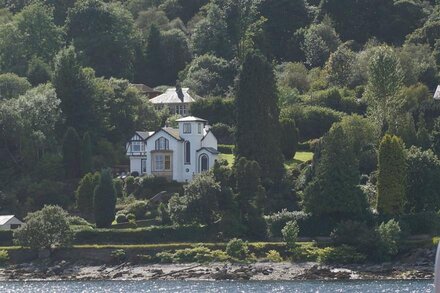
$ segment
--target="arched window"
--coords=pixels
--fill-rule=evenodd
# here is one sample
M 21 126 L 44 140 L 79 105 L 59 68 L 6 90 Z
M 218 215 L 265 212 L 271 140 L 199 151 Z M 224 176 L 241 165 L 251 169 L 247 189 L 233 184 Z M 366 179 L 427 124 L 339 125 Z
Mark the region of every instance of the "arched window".
M 187 164 L 191 164 L 191 145 L 189 141 L 186 141 L 184 147 L 184 163 Z
M 169 140 L 163 137 L 157 139 L 155 143 L 155 149 L 158 150 L 169 150 Z
M 206 154 L 202 154 L 200 157 L 200 172 L 205 172 L 209 170 L 209 159 L 207 155 Z

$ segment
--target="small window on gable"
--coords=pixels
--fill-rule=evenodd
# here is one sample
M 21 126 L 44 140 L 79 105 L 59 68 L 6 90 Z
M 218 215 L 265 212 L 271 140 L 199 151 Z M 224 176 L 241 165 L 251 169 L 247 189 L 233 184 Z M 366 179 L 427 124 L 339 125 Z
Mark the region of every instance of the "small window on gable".
M 160 137 L 162 138 L 157 139 L 155 143 L 155 150 L 169 150 L 169 140 L 163 137 Z
M 144 150 L 144 143 L 140 141 L 133 141 L 131 144 L 131 151 L 134 152 L 143 152 Z
M 202 124 L 200 123 L 198 123 L 198 134 L 201 134 L 202 132 Z
M 183 126 L 183 133 L 188 134 L 192 133 L 191 132 L 191 123 L 184 123 Z

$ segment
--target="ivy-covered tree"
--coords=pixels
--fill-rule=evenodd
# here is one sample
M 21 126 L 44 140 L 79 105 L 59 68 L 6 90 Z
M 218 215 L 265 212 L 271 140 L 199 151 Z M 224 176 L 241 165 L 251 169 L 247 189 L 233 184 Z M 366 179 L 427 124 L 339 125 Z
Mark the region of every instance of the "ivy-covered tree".
M 235 165 L 236 189 L 237 194 L 236 199 L 240 212 L 240 216 L 241 222 L 245 228 L 248 236 L 255 239 L 264 239 L 267 233 L 265 220 L 263 216 L 266 199 L 266 192 L 261 182 L 261 171 L 260 167 L 256 161 L 250 161 L 243 157 L 241 157 Z
M 113 182 L 111 174 L 109 169 L 101 170 L 99 183 L 96 187 L 94 191 L 93 205 L 94 209 L 94 214 L 97 228 L 106 228 L 110 227 L 115 217 L 116 195 L 116 191 Z
M 63 159 L 66 177 L 68 179 L 75 179 L 81 177 L 81 140 L 77 132 L 73 127 L 69 127 L 66 132 L 63 141 Z
M 379 147 L 378 169 L 377 190 L 377 209 L 379 213 L 388 216 L 395 216 L 400 215 L 403 211 L 404 204 L 406 199 L 406 180 L 407 168 L 405 158 L 404 146 L 402 140 L 396 136 L 385 135 L 382 140 Z
M 246 57 L 239 76 L 237 92 L 235 101 L 236 109 L 236 152 L 237 158 L 244 157 L 248 159 L 257 161 L 261 168 L 263 178 L 271 181 L 276 184 L 280 182 L 284 172 L 283 158 L 280 146 L 280 140 L 279 109 L 277 103 L 277 93 L 273 69 L 270 63 L 259 53 L 253 52 Z
M 336 221 L 358 218 L 365 216 L 367 205 L 366 199 L 359 186 L 359 180 L 360 176 L 359 172 L 358 161 L 355 155 L 353 147 L 350 143 L 347 143 L 347 138 L 341 126 L 336 126 L 324 137 L 322 152 L 317 164 L 314 178 L 306 188 L 304 192 L 303 204 L 306 211 L 311 213 L 315 216 L 322 217 Z
M 92 172 L 93 168 L 92 153 L 92 145 L 90 135 L 87 131 L 83 137 L 81 145 L 81 174 L 83 175 Z

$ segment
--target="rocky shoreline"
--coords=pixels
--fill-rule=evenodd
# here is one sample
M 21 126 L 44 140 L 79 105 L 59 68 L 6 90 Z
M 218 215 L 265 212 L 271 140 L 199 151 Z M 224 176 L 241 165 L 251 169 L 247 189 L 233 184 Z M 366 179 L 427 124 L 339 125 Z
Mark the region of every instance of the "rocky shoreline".
M 433 279 L 433 266 L 423 265 L 411 265 L 392 263 L 377 265 L 357 265 L 337 266 L 319 265 L 315 263 L 276 263 L 260 262 L 252 264 L 226 264 L 222 263 L 202 264 L 165 264 L 137 265 L 128 263 L 112 266 L 105 265 L 97 266 L 78 263 L 69 263 L 65 261 L 48 265 L 31 263 L 11 266 L 0 270 L 0 281 L 13 280 L 123 280 L 272 280 L 386 280 L 419 279 Z

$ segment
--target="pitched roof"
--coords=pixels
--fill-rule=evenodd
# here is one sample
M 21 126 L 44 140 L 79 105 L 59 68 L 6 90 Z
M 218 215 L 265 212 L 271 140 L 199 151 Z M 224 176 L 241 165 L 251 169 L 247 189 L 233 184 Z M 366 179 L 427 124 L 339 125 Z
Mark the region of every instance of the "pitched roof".
M 440 100 L 440 85 L 438 85 L 438 86 L 435 93 L 434 92 L 434 97 L 432 97 L 436 100 Z
M 135 87 L 140 91 L 144 93 L 156 93 L 159 92 L 150 87 L 144 84 L 131 84 Z
M 199 152 L 203 150 L 205 150 L 213 154 L 220 154 L 220 152 L 219 151 L 212 147 L 203 147 L 200 149 L 196 151 Z
M 145 140 L 150 136 L 155 133 L 153 132 L 147 132 L 137 131 L 136 134 L 137 134 L 144 140 Z
M 1 216 L 0 217 L 0 225 L 4 225 L 5 224 L 10 220 L 15 217 L 13 216 L 15 215 L 3 215 Z
M 187 116 L 189 117 L 180 118 L 182 119 L 177 119 L 176 122 L 207 122 L 207 120 L 200 118 L 192 116 Z
M 177 129 L 170 127 L 165 127 L 161 129 L 163 130 L 173 137 L 178 140 L 182 140 L 182 138 L 180 136 L 179 129 Z
M 182 103 L 182 101 L 179 97 L 176 91 L 176 88 L 170 88 L 166 90 L 166 92 L 150 100 L 151 103 L 156 104 L 175 104 Z M 190 103 L 195 102 L 198 97 L 194 95 L 192 97 L 189 93 L 189 88 L 182 88 L 183 98 L 183 103 Z

